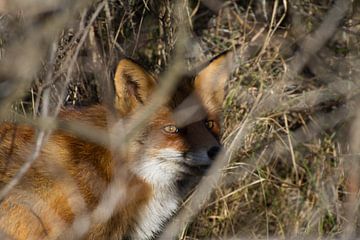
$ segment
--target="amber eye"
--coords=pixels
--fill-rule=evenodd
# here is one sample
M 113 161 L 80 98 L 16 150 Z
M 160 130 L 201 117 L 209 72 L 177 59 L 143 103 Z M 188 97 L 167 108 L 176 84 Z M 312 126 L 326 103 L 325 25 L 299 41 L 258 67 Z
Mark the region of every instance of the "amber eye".
M 173 133 L 171 134 L 175 133 L 178 133 L 179 131 L 179 129 L 174 125 L 168 125 L 164 127 L 163 130 L 167 133 Z
M 205 122 L 205 126 L 209 129 L 211 129 L 215 126 L 215 122 L 212 120 L 206 120 Z

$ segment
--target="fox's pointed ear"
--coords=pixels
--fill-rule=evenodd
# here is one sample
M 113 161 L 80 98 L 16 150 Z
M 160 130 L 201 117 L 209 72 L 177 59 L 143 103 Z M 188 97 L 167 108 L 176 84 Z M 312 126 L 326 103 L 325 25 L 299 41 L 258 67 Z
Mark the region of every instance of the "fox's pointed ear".
M 126 116 L 132 114 L 138 106 L 144 104 L 152 93 L 156 84 L 155 79 L 145 70 L 137 64 L 132 61 L 128 59 L 124 59 L 119 62 L 117 67 L 114 80 L 115 90 L 115 108 L 119 111 L 122 116 Z
M 227 52 L 217 57 L 210 62 L 206 67 L 201 70 L 195 79 L 194 85 L 195 91 L 200 98 L 205 108 L 212 112 L 216 112 L 221 110 L 224 97 L 224 89 L 226 81 L 234 69 L 235 65 L 235 60 L 233 52 Z

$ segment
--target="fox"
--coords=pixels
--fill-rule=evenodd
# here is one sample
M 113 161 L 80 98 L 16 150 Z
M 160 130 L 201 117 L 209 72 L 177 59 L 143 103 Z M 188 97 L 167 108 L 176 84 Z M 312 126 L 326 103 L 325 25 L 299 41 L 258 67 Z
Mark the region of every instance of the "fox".
M 122 151 L 113 151 L 112 146 L 104 146 L 91 140 L 82 138 L 71 132 L 59 129 L 52 131 L 44 143 L 37 158 L 21 179 L 0 202 L 0 230 L 2 238 L 25 240 L 26 239 L 154 239 L 163 231 L 167 224 L 176 214 L 185 199 L 196 185 L 218 155 L 222 148 L 220 141 L 222 104 L 224 99 L 226 82 L 229 76 L 229 66 L 232 62 L 230 53 L 225 53 L 216 57 L 196 73 L 183 79 L 166 103 L 157 109 L 142 128 L 131 138 Z M 86 123 L 110 135 L 121 135 L 139 110 L 151 101 L 155 90 L 159 84 L 157 78 L 131 59 L 125 58 L 119 61 L 114 76 L 114 97 L 112 106 L 100 104 L 84 107 L 64 107 L 60 112 L 58 118 L 64 121 L 77 121 Z M 0 188 L 4 187 L 13 179 L 32 151 L 36 140 L 36 129 L 29 125 L 4 121 L 0 126 Z

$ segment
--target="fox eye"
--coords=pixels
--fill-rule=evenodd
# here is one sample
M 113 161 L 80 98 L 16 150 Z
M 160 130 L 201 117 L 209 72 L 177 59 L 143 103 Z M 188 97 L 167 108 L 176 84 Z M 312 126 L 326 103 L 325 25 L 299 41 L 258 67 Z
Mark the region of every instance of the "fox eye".
M 174 125 L 168 125 L 164 127 L 163 130 L 167 133 L 178 133 L 179 131 L 179 129 Z
M 205 126 L 209 129 L 211 129 L 215 126 L 215 122 L 212 120 L 206 120 L 205 122 Z

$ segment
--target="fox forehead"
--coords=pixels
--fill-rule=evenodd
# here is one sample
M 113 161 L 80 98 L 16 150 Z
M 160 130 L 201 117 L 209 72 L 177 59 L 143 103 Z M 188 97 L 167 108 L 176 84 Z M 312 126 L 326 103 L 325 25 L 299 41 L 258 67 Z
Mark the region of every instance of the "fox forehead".
M 174 110 L 170 107 L 166 106 L 160 107 L 149 123 L 149 126 L 153 127 L 158 126 L 162 126 L 166 125 L 175 124 L 175 119 L 174 121 L 173 114 Z

